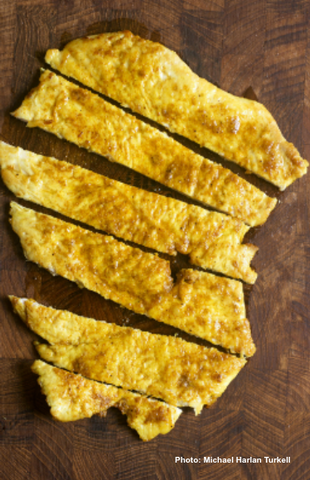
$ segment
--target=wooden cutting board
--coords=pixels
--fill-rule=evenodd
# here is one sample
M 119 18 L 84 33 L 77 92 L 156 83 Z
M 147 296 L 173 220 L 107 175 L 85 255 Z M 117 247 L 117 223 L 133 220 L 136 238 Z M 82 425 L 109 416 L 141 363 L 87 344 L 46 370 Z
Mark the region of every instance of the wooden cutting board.
M 160 333 L 174 334 L 176 330 L 134 314 L 61 278 L 55 277 L 24 259 L 18 238 L 12 232 L 8 222 L 9 203 L 13 196 L 0 180 L 0 366 L 1 378 L 0 401 L 0 478 L 14 480 L 87 479 L 276 479 L 310 479 L 310 400 L 310 361 L 309 357 L 310 321 L 310 294 L 309 176 L 304 177 L 280 194 L 277 189 L 229 164 L 231 169 L 279 200 L 279 204 L 265 225 L 250 232 L 248 238 L 261 249 L 252 263 L 260 274 L 254 288 L 246 286 L 247 310 L 257 348 L 256 354 L 216 404 L 197 417 L 187 408 L 170 434 L 144 444 L 127 426 L 125 417 L 112 408 L 105 419 L 96 418 L 65 424 L 54 422 L 29 366 L 37 355 L 32 344 L 36 338 L 13 313 L 7 298 L 8 294 L 31 297 L 47 305 L 72 311 L 79 314 Z M 309 3 L 305 0 L 117 0 L 67 0 L 3 0 L 0 4 L 0 139 L 41 154 L 55 156 L 134 185 L 187 201 L 189 200 L 139 175 L 37 129 L 27 129 L 23 123 L 10 117 L 9 112 L 19 106 L 24 96 L 38 81 L 40 67 L 44 66 L 44 53 L 50 47 L 60 48 L 71 39 L 88 34 L 127 29 L 146 38 L 161 42 L 178 53 L 195 72 L 234 94 L 257 98 L 270 109 L 287 139 L 293 142 L 306 159 L 310 157 L 310 63 L 310 30 Z M 228 166 L 227 162 L 179 137 L 174 137 L 200 153 Z M 173 274 L 188 264 L 186 257 L 179 256 L 171 260 Z M 204 463 L 204 457 L 234 458 L 234 463 Z M 271 463 L 263 457 L 291 458 L 289 463 Z M 182 457 L 190 463 L 176 463 L 176 457 Z M 237 457 L 247 459 L 247 463 L 237 463 Z M 254 463 L 252 459 L 261 459 L 261 463 Z

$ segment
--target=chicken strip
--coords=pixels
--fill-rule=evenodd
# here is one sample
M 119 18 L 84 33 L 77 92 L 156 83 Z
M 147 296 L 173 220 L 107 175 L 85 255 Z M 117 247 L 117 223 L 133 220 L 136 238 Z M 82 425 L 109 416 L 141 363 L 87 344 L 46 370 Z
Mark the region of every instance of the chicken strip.
M 248 356 L 254 355 L 255 348 L 251 335 L 250 326 L 245 314 L 243 290 L 241 282 L 190 269 L 181 271 L 175 285 L 170 274 L 170 263 L 156 256 L 126 245 L 110 237 L 92 232 L 47 215 L 41 214 L 11 202 L 11 222 L 13 229 L 19 236 L 26 258 L 49 270 L 54 275 L 58 274 L 111 300 L 137 313 L 143 314 L 219 345 L 233 352 Z

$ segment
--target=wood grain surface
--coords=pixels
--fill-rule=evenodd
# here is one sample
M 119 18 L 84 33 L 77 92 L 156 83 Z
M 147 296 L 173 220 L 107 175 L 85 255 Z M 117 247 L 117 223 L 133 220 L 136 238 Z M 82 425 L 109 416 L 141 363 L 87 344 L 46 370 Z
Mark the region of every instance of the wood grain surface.
M 254 287 L 245 286 L 247 312 L 258 351 L 218 402 L 198 417 L 187 408 L 171 433 L 144 444 L 127 426 L 125 417 L 113 408 L 105 419 L 95 418 L 68 424 L 55 423 L 30 369 L 31 362 L 38 357 L 32 343 L 36 338 L 12 312 L 7 295 L 29 296 L 47 305 L 123 325 L 129 325 L 158 333 L 181 334 L 174 329 L 128 311 L 59 277 L 54 278 L 46 271 L 25 260 L 17 236 L 12 232 L 8 222 L 9 203 L 13 196 L 0 180 L 0 478 L 13 480 L 192 479 L 249 479 L 298 480 L 310 478 L 310 273 L 309 176 L 304 177 L 280 194 L 277 189 L 188 141 L 175 136 L 182 143 L 230 168 L 271 195 L 279 197 L 279 204 L 265 225 L 250 232 L 247 237 L 261 249 L 252 263 L 260 274 Z M 1 0 L 0 5 L 0 138 L 14 145 L 69 161 L 130 184 L 188 201 L 180 195 L 123 167 L 119 166 L 37 129 L 27 129 L 23 123 L 8 114 L 19 105 L 24 96 L 38 81 L 40 67 L 44 66 L 44 52 L 51 47 L 60 48 L 73 38 L 89 34 L 126 29 L 174 49 L 195 72 L 232 93 L 258 99 L 270 109 L 287 139 L 295 144 L 305 158 L 310 158 L 310 3 L 306 0 L 61 0 Z M 235 457 L 234 464 L 203 464 L 203 456 Z M 171 260 L 173 274 L 188 264 L 186 258 L 180 255 Z M 200 464 L 175 464 L 175 456 L 202 458 Z M 262 464 L 237 464 L 236 456 L 262 458 Z M 264 457 L 290 457 L 290 464 L 265 463 Z M 196 340 L 182 334 L 183 339 Z

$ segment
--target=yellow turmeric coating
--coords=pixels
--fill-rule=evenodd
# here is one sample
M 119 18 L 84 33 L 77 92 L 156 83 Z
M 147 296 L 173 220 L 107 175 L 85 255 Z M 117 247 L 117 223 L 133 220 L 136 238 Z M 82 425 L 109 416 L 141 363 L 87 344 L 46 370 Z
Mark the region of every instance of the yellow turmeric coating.
M 224 391 L 247 361 L 221 352 L 213 348 L 208 348 L 187 342 L 179 338 L 145 332 L 139 330 L 98 321 L 40 305 L 32 299 L 24 299 L 11 296 L 10 299 L 14 308 L 29 328 L 53 345 L 37 345 L 38 352 L 43 359 L 65 369 L 77 372 L 87 377 L 162 399 L 168 403 L 179 407 L 189 406 L 195 409 L 197 415 L 205 405 L 211 406 Z
M 65 371 L 47 364 L 37 359 L 32 366 L 32 371 L 39 376 L 38 381 L 43 393 L 47 398 L 47 402 L 51 409 L 51 413 L 54 418 L 63 422 L 67 422 L 90 417 L 97 415 L 104 417 L 110 407 L 116 407 L 127 416 L 128 425 L 137 431 L 142 441 L 148 441 L 154 438 L 159 434 L 165 434 L 170 432 L 174 426 L 182 411 L 177 408 L 147 397 L 108 385 L 103 384 L 84 378 L 80 375 Z
M 190 255 L 190 261 L 194 264 L 251 283 L 255 282 L 257 275 L 250 267 L 250 262 L 257 250 L 256 246 L 249 244 L 240 245 L 249 227 L 239 220 L 167 197 L 139 189 L 108 178 L 77 166 L 49 157 L 44 157 L 0 141 L 0 165 L 2 178 L 7 187 L 18 196 L 52 209 L 67 216 L 119 237 L 174 256 L 178 252 Z
M 160 44 L 135 36 L 130 31 L 109 33 L 82 38 L 70 42 L 63 51 L 49 50 L 46 55 L 46 60 L 52 67 L 98 91 L 165 126 L 170 130 L 184 136 L 238 164 L 277 186 L 282 190 L 307 172 L 308 162 L 302 159 L 296 148 L 283 137 L 275 120 L 266 108 L 260 103 L 230 94 L 199 77 L 181 60 L 177 54 Z
M 107 102 L 96 95 L 69 82 L 63 78 L 49 71 L 45 71 L 41 76 L 39 86 L 33 89 L 27 96 L 20 107 L 12 115 L 26 122 L 28 127 L 39 127 L 89 150 L 104 156 L 111 160 L 131 168 L 136 171 L 201 202 L 240 219 L 251 226 L 259 225 L 265 222 L 276 203 L 276 199 L 271 198 L 229 170 L 196 154 L 171 138 L 167 134 L 152 127 Z
M 91 232 L 58 219 L 31 210 L 11 202 L 11 222 L 13 229 L 19 236 L 26 258 L 49 270 L 54 275 L 58 274 L 87 288 L 132 310 L 173 326 L 222 346 L 233 352 L 248 356 L 254 355 L 255 348 L 251 335 L 249 322 L 246 318 L 242 284 L 237 281 L 219 277 L 208 273 L 182 269 L 175 285 L 170 274 L 170 263 L 156 256 L 126 245 L 110 237 Z

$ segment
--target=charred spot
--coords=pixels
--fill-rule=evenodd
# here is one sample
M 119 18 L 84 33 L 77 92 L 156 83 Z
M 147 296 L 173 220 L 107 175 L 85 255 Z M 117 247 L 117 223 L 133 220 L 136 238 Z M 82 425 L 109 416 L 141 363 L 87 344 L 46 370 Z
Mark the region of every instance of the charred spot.
M 102 416 L 106 416 L 107 410 L 112 404 L 113 406 L 113 400 L 109 397 L 99 392 L 92 394 L 92 399 L 99 405 L 100 411 L 99 415 Z
M 73 371 L 78 372 L 87 377 L 90 377 L 91 379 L 91 373 L 89 370 L 89 369 L 85 363 L 80 357 L 73 362 L 72 367 Z
M 144 424 L 151 423 L 168 422 L 169 420 L 168 416 L 167 415 L 167 411 L 165 407 L 161 406 L 149 412 L 144 421 Z
M 221 383 L 223 376 L 222 378 L 222 374 L 218 373 L 215 373 L 211 375 L 212 380 L 215 382 Z
M 184 374 L 182 374 L 179 379 L 178 382 L 178 384 L 180 387 L 187 388 L 190 386 L 190 379 L 188 375 Z
M 138 73 L 139 77 L 140 77 L 144 78 L 146 75 L 146 74 L 145 70 L 139 70 Z
M 77 101 L 78 102 L 83 102 L 89 95 L 89 93 L 85 90 L 80 88 L 76 88 L 71 90 L 71 97 L 72 99 Z

